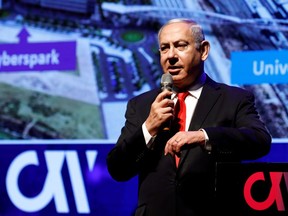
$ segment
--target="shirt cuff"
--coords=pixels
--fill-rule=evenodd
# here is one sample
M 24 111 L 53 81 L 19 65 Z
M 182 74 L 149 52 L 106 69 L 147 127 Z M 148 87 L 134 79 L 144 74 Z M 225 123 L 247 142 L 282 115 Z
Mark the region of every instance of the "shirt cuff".
M 152 148 L 153 145 L 152 145 L 156 136 L 154 136 L 150 135 L 150 134 L 147 129 L 145 123 L 145 121 L 142 125 L 142 129 L 145 140 L 145 142 L 148 148 Z
M 199 130 L 204 132 L 205 140 L 204 149 L 209 153 L 211 153 L 212 149 L 212 146 L 210 142 L 209 144 L 209 138 L 206 132 L 202 127 L 201 129 Z

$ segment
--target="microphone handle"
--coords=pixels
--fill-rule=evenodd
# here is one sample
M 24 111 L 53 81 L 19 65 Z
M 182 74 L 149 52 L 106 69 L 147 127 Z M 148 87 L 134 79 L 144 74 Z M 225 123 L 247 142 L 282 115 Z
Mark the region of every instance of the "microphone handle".
M 170 130 L 171 124 L 171 120 L 168 121 L 162 124 L 164 125 L 164 126 L 162 130 L 165 131 L 169 132 Z M 167 90 L 172 91 L 172 89 L 170 88 L 166 88 Z M 169 99 L 171 99 L 171 97 L 166 97 Z

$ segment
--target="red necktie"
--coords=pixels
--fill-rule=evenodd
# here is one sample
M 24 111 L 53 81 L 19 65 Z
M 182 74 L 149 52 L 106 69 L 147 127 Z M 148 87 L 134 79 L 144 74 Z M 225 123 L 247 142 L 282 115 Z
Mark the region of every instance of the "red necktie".
M 176 122 L 178 123 L 179 131 L 185 131 L 186 121 L 186 111 L 185 98 L 188 96 L 189 92 L 181 92 L 177 94 L 178 99 L 176 105 L 175 110 Z M 176 155 L 175 154 L 176 166 L 177 168 L 179 163 L 180 158 Z

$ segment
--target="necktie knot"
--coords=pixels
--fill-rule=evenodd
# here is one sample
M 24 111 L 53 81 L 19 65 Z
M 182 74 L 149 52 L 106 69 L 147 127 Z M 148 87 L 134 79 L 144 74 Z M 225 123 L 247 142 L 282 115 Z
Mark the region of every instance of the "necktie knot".
M 184 101 L 187 96 L 188 96 L 189 92 L 180 92 L 177 94 L 178 100 L 183 101 Z

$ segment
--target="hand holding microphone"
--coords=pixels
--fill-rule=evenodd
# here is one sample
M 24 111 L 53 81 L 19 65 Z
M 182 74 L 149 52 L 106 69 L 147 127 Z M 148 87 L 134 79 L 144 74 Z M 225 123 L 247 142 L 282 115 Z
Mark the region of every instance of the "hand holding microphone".
M 151 106 L 150 112 L 145 122 L 146 127 L 149 133 L 153 136 L 157 134 L 159 130 L 163 130 L 168 131 L 170 130 L 170 125 L 173 118 L 173 108 L 174 104 L 172 100 L 171 100 L 173 81 L 172 77 L 173 76 L 168 73 L 167 74 L 163 74 L 161 80 L 161 87 L 162 91 L 155 99 Z

